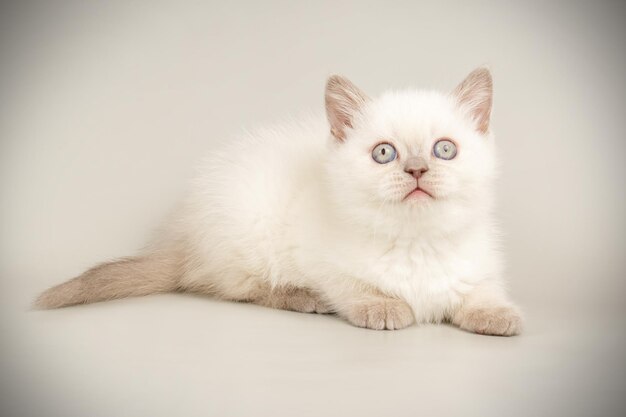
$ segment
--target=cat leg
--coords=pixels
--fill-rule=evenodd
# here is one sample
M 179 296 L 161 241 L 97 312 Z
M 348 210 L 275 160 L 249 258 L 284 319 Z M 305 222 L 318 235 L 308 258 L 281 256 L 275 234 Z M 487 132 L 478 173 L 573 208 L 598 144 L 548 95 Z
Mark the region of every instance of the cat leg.
M 288 284 L 272 286 L 264 280 L 260 278 L 247 277 L 246 279 L 237 281 L 237 285 L 227 285 L 213 286 L 210 293 L 217 296 L 222 299 L 233 301 L 253 303 L 266 307 L 308 313 L 318 313 L 322 314 L 331 312 L 330 310 L 317 293 L 307 288 Z
M 377 330 L 391 330 L 404 328 L 414 323 L 415 321 L 412 309 L 405 301 L 386 295 L 372 286 L 353 279 L 338 279 L 324 284 L 324 297 L 329 300 L 333 310 L 340 316 L 355 326 Z
M 313 291 L 307 288 L 289 285 L 284 285 L 273 287 L 267 284 L 262 284 L 260 287 L 251 293 L 247 301 L 268 307 L 280 309 L 308 313 L 318 313 L 322 314 L 331 312 L 327 305 L 321 300 L 320 296 Z
M 519 309 L 508 300 L 500 286 L 492 283 L 485 283 L 475 288 L 469 293 L 465 297 L 459 308 L 452 314 L 451 322 L 462 329 L 479 334 L 505 336 L 511 336 L 519 334 L 522 330 L 523 320 Z
M 219 274 L 208 274 L 188 275 L 181 280 L 181 289 L 185 291 L 212 296 L 220 299 L 232 301 L 252 303 L 272 308 L 310 313 L 329 313 L 330 310 L 317 293 L 305 287 L 288 284 L 272 286 L 264 278 L 252 275 L 238 269 L 221 270 Z

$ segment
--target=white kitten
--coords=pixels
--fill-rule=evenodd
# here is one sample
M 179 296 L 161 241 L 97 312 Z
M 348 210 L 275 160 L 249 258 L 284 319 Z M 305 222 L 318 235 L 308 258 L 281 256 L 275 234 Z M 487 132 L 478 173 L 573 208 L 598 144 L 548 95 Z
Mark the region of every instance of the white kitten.
M 492 183 L 495 167 L 494 140 L 488 128 L 492 103 L 492 81 L 488 69 L 476 69 L 450 95 L 420 91 L 389 92 L 372 100 L 345 78 L 332 76 L 326 86 L 326 109 L 331 135 L 323 117 L 302 120 L 256 131 L 212 154 L 206 162 L 189 198 L 156 242 L 141 255 L 100 265 L 69 281 L 43 293 L 36 302 L 41 309 L 177 290 L 201 292 L 225 299 L 305 312 L 334 312 L 355 325 L 374 329 L 399 329 L 416 322 L 450 321 L 464 329 L 484 334 L 513 335 L 521 330 L 521 316 L 504 294 L 496 232 L 492 220 Z

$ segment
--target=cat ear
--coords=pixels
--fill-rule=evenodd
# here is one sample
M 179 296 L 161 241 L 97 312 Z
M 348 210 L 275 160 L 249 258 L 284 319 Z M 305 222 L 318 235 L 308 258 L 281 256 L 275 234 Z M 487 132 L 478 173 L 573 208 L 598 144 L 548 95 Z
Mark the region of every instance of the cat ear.
M 486 67 L 481 67 L 471 72 L 456 88 L 452 94 L 459 104 L 470 116 L 475 121 L 478 131 L 484 134 L 489 130 L 489 126 L 493 97 L 493 84 L 490 71 Z
M 330 124 L 332 134 L 337 140 L 341 141 L 345 140 L 347 128 L 352 128 L 355 116 L 360 112 L 362 107 L 369 99 L 362 91 L 346 78 L 338 75 L 332 75 L 327 81 L 325 93 L 325 101 L 327 117 Z

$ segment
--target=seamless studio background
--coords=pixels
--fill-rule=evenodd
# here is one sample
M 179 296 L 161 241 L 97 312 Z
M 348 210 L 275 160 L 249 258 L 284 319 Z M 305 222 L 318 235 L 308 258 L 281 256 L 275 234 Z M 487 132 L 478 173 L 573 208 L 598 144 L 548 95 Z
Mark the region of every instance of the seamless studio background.
M 626 9 L 623 2 L 309 2 L 85 2 L 61 1 L 51 2 L 5 2 L 0 5 L 0 351 L 0 414 L 4 416 L 293 416 L 418 416 L 621 416 L 626 413 L 625 244 L 624 140 L 626 103 Z M 446 326 L 416 326 L 398 332 L 377 332 L 354 328 L 336 318 L 285 312 L 185 295 L 162 295 L 46 312 L 29 311 L 29 304 L 39 291 L 76 275 L 97 262 L 130 254 L 139 249 L 180 198 L 201 157 L 243 130 L 310 110 L 322 112 L 324 79 L 331 73 L 344 74 L 373 96 L 388 88 L 413 87 L 451 90 L 472 68 L 488 63 L 495 77 L 494 127 L 501 157 L 499 204 L 512 295 L 527 312 L 527 332 L 516 338 L 480 337 Z

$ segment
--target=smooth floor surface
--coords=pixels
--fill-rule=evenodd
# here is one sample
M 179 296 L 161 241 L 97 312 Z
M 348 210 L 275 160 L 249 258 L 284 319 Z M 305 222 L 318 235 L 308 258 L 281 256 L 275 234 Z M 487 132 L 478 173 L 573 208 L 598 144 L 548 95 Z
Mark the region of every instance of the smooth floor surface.
M 529 311 L 527 329 L 522 336 L 510 338 L 479 336 L 445 325 L 414 326 L 400 331 L 375 331 L 355 328 L 335 317 L 273 310 L 251 305 L 222 302 L 191 295 L 169 294 L 51 311 L 19 312 L 19 318 L 25 339 L 10 341 L 13 358 L 3 371 L 5 415 L 10 416 L 196 416 L 590 416 L 621 416 L 626 408 L 623 365 L 626 337 L 624 331 L 597 317 L 557 317 L 538 311 Z

